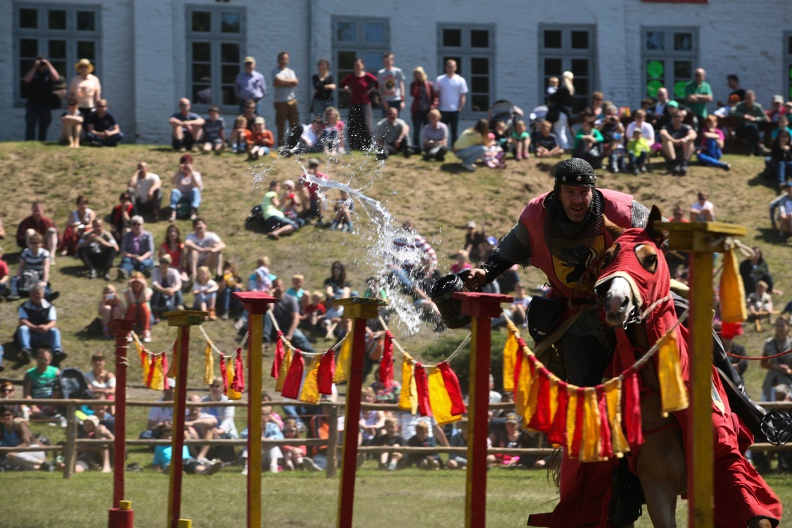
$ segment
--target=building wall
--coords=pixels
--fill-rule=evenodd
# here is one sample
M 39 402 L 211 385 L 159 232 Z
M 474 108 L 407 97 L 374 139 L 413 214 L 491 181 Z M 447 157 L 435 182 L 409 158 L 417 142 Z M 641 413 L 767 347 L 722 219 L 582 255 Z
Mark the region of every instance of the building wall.
M 265 75 L 270 92 L 260 106 L 270 129 L 274 128 L 271 73 L 278 51 L 289 50 L 292 66 L 301 82 L 297 90 L 302 120 L 306 120 L 311 92 L 310 80 L 318 57 L 332 58 L 332 16 L 366 16 L 390 19 L 390 48 L 396 55 L 396 63 L 410 79 L 412 67 L 422 64 L 431 80 L 442 71 L 438 51 L 438 23 L 491 23 L 495 26 L 494 100 L 504 98 L 528 110 L 543 100 L 538 53 L 540 23 L 596 25 L 596 73 L 591 89 L 599 89 L 620 106 L 636 107 L 643 96 L 641 25 L 699 27 L 699 65 L 705 68 L 717 101 L 727 97 L 726 74 L 735 73 L 741 77 L 743 89 L 754 88 L 761 103 L 767 107 L 773 94 L 787 91 L 783 60 L 783 33 L 792 27 L 792 13 L 786 0 L 763 0 L 749 5 L 740 0 L 711 0 L 709 4 L 673 4 L 645 2 L 638 0 L 600 0 L 594 4 L 580 0 L 562 0 L 552 3 L 535 0 L 503 0 L 489 7 L 469 0 L 411 0 L 389 1 L 299 0 L 263 3 L 255 0 L 233 0 L 227 4 L 208 0 L 120 0 L 98 4 L 85 0 L 86 5 L 101 5 L 100 75 L 103 91 L 130 142 L 169 143 L 168 117 L 178 110 L 177 100 L 187 93 L 186 5 L 245 7 L 246 13 L 246 43 L 243 53 L 257 58 L 257 69 Z M 12 102 L 16 79 L 13 34 L 13 1 L 0 2 L 0 98 Z M 18 140 L 24 136 L 24 107 L 7 104 L 0 107 L 0 120 L 9 125 L 0 129 L 0 140 Z M 59 132 L 58 112 L 53 112 L 54 121 L 48 137 L 53 140 Z M 65 0 L 47 0 L 46 4 L 74 4 Z M 228 128 L 233 125 L 233 114 L 225 115 Z

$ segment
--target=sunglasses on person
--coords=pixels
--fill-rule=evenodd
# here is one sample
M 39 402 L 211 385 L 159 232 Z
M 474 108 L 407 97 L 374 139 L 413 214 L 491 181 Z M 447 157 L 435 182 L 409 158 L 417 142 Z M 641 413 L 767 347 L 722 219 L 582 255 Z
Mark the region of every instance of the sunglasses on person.
M 132 223 L 131 226 L 140 226 L 143 224 L 139 223 Z
M 10 393 L 14 392 L 14 389 L 12 388 L 2 388 L 4 389 L 0 389 L 0 393 Z
M 13 413 L 5 413 L 1 415 L 0 416 L 0 417 L 5 418 L 12 417 L 14 416 Z
M 185 107 L 189 105 L 186 103 L 179 103 L 180 108 L 181 107 Z
M 216 384 L 214 384 L 209 387 L 213 388 L 222 388 L 222 385 Z

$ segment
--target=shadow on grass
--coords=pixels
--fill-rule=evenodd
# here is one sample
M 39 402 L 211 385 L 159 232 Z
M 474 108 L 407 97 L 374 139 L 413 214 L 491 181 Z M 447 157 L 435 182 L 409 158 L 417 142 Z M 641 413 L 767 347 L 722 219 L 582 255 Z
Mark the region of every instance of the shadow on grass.
M 746 182 L 748 186 L 752 187 L 763 186 L 774 191 L 778 190 L 777 178 L 775 172 L 769 168 L 757 174 L 752 178 Z
M 84 264 L 81 263 L 77 264 L 76 263 L 73 265 L 59 266 L 59 270 L 63 273 L 70 276 L 75 277 L 85 277 L 88 271 Z M 62 259 L 69 258 L 67 257 L 59 257 Z
M 443 171 L 448 172 L 452 174 L 461 174 L 470 172 L 463 168 L 461 162 L 456 163 L 443 163 L 440 168 Z

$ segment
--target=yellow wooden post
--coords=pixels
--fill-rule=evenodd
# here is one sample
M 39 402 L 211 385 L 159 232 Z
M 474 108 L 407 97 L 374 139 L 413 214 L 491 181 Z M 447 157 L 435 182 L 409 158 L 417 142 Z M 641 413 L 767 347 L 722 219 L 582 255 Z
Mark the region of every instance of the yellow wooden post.
M 670 247 L 675 250 L 689 252 L 691 256 L 690 275 L 690 311 L 691 317 L 689 351 L 691 363 L 691 416 L 690 425 L 691 441 L 686 450 L 689 504 L 689 528 L 714 528 L 714 510 L 713 433 L 711 412 L 712 370 L 712 342 L 713 253 L 724 251 L 723 237 L 745 236 L 747 230 L 744 226 L 714 222 L 694 223 L 663 223 L 661 227 L 669 232 Z

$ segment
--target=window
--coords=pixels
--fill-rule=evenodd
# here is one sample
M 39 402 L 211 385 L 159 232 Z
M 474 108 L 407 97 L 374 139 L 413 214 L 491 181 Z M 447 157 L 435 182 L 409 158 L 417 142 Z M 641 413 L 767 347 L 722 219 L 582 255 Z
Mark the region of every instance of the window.
M 786 92 L 785 99 L 788 101 L 792 100 L 792 32 L 787 32 L 784 36 L 784 54 L 783 52 L 784 60 L 784 85 L 786 88 Z
M 244 54 L 245 32 L 244 8 L 222 8 L 211 6 L 187 6 L 187 82 L 189 96 L 193 105 L 204 111 L 209 105 L 217 105 L 223 107 L 237 107 L 235 91 L 235 76 L 241 71 Z
M 98 64 L 100 36 L 100 6 L 90 5 L 41 4 L 16 3 L 13 9 L 13 21 L 15 69 L 15 104 L 23 104 L 27 94 L 27 84 L 23 82 L 23 78 L 33 65 L 37 55 L 44 55 L 59 73 L 64 86 L 75 75 L 74 64 L 83 58 L 89 59 L 95 66 L 94 74 L 100 76 L 101 64 Z
M 556 77 L 561 81 L 564 71 L 571 71 L 575 77 L 573 82 L 575 89 L 573 109 L 575 113 L 579 112 L 589 104 L 591 93 L 596 90 L 595 61 L 595 26 L 581 26 L 551 25 L 541 24 L 539 34 L 539 49 L 540 85 L 539 92 L 544 100 L 549 77 Z
M 685 85 L 693 79 L 693 74 L 698 56 L 698 30 L 694 28 L 643 27 L 641 32 L 642 44 L 642 70 L 643 88 L 642 97 L 656 97 L 658 89 L 662 87 L 667 87 L 671 99 L 685 99 Z
M 338 82 L 354 71 L 354 63 L 357 58 L 363 59 L 366 71 L 376 74 L 383 66 L 383 55 L 390 51 L 389 21 L 385 19 L 373 18 L 364 18 L 334 17 L 332 21 L 333 33 L 333 65 L 337 74 L 336 81 Z M 338 95 L 339 108 L 348 108 L 349 94 L 339 90 Z
M 457 64 L 457 74 L 461 75 L 467 81 L 468 91 L 465 106 L 460 112 L 465 113 L 486 113 L 489 109 L 494 100 L 495 83 L 494 66 L 495 60 L 494 25 L 456 25 L 450 26 L 441 24 L 438 29 L 438 48 L 439 52 L 438 75 L 445 73 L 445 62 L 449 59 L 455 60 Z

